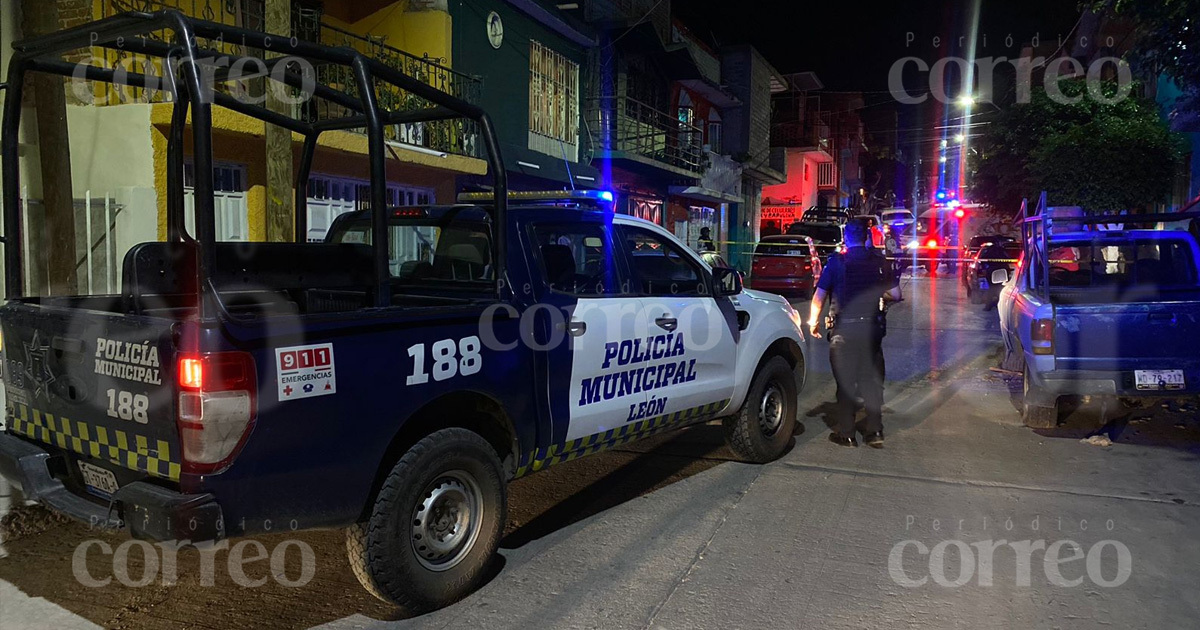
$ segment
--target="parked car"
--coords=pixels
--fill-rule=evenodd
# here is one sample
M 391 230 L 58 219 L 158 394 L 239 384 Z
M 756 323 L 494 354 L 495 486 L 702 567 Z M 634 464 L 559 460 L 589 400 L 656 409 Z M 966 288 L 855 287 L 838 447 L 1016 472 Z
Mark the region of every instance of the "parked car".
M 970 263 L 964 265 L 965 271 L 963 275 L 965 288 L 969 299 L 972 303 L 995 305 L 999 300 L 1000 293 L 1006 280 L 1013 276 L 1019 260 L 1023 253 L 1023 247 L 1013 239 L 996 243 L 988 243 L 978 250 Z M 995 272 L 1003 270 L 1003 274 L 998 276 Z M 1001 278 L 1001 282 L 994 281 Z
M 823 265 L 812 238 L 807 236 L 787 235 L 765 237 L 759 242 L 755 250 L 749 282 L 750 288 L 788 296 L 810 297 L 822 272 Z
M 829 256 L 843 247 L 844 235 L 843 226 L 837 223 L 823 222 L 803 222 L 792 223 L 787 232 L 788 236 L 807 236 L 812 240 L 822 263 L 826 262 Z
M 884 225 L 892 229 L 902 228 L 906 226 L 910 225 L 916 221 L 915 215 L 909 209 L 896 208 L 880 211 L 880 217 Z
M 1193 396 L 1200 393 L 1200 249 L 1190 232 L 1179 230 L 1082 231 L 1081 227 L 1108 220 L 1102 217 L 1065 220 L 1069 231 L 1053 229 L 1043 213 L 1026 220 L 1022 239 L 1024 254 L 1015 276 L 1001 291 L 998 309 L 1008 368 L 1022 372 L 1025 392 L 1022 414 L 1026 426 L 1051 429 L 1058 421 L 1058 399 L 1066 394 L 1135 398 L 1159 396 Z M 1002 280 L 1003 271 L 996 271 L 992 283 Z M 1200 215 L 1195 212 L 1171 217 L 1189 218 Z
M 1007 242 L 1015 242 L 1014 238 L 1006 236 L 994 235 L 977 235 L 969 239 L 962 250 L 962 257 L 964 261 L 973 261 L 981 249 L 986 246 L 992 244 L 1001 244 Z M 972 272 L 970 262 L 962 264 L 960 277 L 964 286 L 969 285 L 968 281 L 971 277 Z

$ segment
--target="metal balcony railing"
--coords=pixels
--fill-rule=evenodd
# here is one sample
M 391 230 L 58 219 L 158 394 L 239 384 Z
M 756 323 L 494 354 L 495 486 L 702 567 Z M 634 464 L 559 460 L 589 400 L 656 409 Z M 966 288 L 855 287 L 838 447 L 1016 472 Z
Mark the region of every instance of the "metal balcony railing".
M 482 82 L 479 78 L 456 72 L 433 59 L 416 56 L 386 44 L 384 38 L 367 36 L 344 30 L 324 22 L 320 11 L 299 8 L 293 10 L 291 30 L 294 37 L 333 46 L 347 46 L 380 61 L 440 90 L 469 102 L 478 103 L 482 92 Z M 257 31 L 265 31 L 264 0 L 101 0 L 101 18 L 129 11 L 156 11 L 164 9 L 177 9 L 191 16 Z M 478 142 L 479 131 L 475 123 L 458 119 L 393 126 L 386 131 L 388 139 L 449 153 L 479 157 L 481 149 Z M 380 106 L 393 111 L 413 111 L 432 108 L 434 104 L 388 84 L 377 87 Z M 117 104 L 129 102 L 165 102 L 170 96 L 162 91 L 151 93 L 141 89 L 105 84 L 105 94 L 97 94 L 97 104 Z M 343 117 L 348 113 L 338 105 L 319 99 L 310 99 L 297 106 L 293 115 L 309 122 Z M 355 80 L 349 68 L 321 66 L 309 70 L 316 72 L 319 83 L 340 89 L 352 95 L 357 93 Z M 93 54 L 104 59 L 111 66 L 142 73 L 150 60 L 128 52 L 96 50 Z M 202 47 L 219 52 L 246 57 L 262 57 L 262 51 L 243 47 L 234 42 L 202 41 Z M 243 89 L 254 90 L 250 85 L 242 85 Z
M 681 121 L 676 117 L 655 109 L 639 101 L 625 97 L 602 97 L 589 99 L 586 116 L 593 143 L 597 150 L 611 153 L 618 152 L 640 156 L 699 175 L 705 171 L 708 161 L 702 143 L 703 134 L 699 127 Z
M 818 114 L 814 114 L 801 121 L 776 122 L 772 125 L 771 134 L 771 146 L 776 147 L 828 149 L 831 128 L 825 118 Z
M 382 38 L 357 34 L 320 21 L 318 13 L 302 10 L 294 25 L 295 31 L 326 45 L 349 47 L 436 88 L 441 91 L 471 103 L 478 103 L 482 92 L 482 79 L 452 70 L 432 59 L 416 56 L 386 44 Z M 480 133 L 476 123 L 460 119 L 391 126 L 386 132 L 389 139 L 449 153 L 481 158 Z M 377 98 L 381 107 L 393 111 L 413 111 L 432 108 L 433 104 L 413 94 L 390 86 L 378 88 Z M 319 84 L 339 86 L 352 95 L 356 93 L 354 76 L 351 68 L 323 66 L 316 69 Z M 304 119 L 315 120 L 344 117 L 347 113 L 340 106 L 326 101 L 310 101 L 303 112 Z

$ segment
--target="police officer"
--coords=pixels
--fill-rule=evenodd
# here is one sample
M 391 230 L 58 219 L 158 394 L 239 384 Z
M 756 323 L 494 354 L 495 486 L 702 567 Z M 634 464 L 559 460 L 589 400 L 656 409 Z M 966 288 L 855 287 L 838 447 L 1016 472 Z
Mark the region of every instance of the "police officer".
M 857 446 L 855 435 L 856 428 L 861 432 L 865 443 L 875 448 L 883 448 L 882 406 L 883 402 L 883 357 L 881 344 L 885 331 L 883 300 L 900 301 L 902 297 L 895 268 L 882 253 L 872 247 L 869 227 L 864 222 L 852 221 L 845 226 L 844 241 L 847 246 L 846 254 L 833 254 L 820 278 L 811 304 L 808 324 L 812 335 L 820 339 L 819 319 L 831 295 L 829 336 L 831 365 L 838 387 L 835 417 L 835 432 L 830 435 L 830 441 L 843 446 Z M 859 397 L 866 409 L 865 421 L 855 427 Z
M 698 247 L 701 252 L 708 251 L 716 251 L 715 243 L 711 236 L 711 231 L 709 227 L 701 227 L 698 243 Z

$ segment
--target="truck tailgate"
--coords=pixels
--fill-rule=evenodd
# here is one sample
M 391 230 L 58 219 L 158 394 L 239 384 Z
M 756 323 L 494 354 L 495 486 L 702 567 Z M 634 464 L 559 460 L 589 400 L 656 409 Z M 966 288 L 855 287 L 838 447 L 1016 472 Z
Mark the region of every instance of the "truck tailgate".
M 11 302 L 0 310 L 9 432 L 73 453 L 67 458 L 84 462 L 81 467 L 71 463 L 67 475 L 104 497 L 106 488 L 96 488 L 96 475 L 113 480 L 104 470 L 113 472 L 119 485 L 146 475 L 175 482 L 180 478 L 181 464 L 173 382 L 175 346 L 171 321 L 73 309 L 56 309 Z
M 1055 363 L 1057 369 L 1114 371 L 1176 369 L 1192 370 L 1200 364 L 1200 302 L 1193 301 L 1089 304 L 1055 306 Z

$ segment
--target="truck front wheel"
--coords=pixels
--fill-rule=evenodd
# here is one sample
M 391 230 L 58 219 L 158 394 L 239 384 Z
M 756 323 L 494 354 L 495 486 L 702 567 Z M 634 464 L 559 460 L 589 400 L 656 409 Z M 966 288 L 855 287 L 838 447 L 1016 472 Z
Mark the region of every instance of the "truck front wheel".
M 451 428 L 432 433 L 408 450 L 385 478 L 368 519 L 347 529 L 347 553 L 352 568 L 363 587 L 377 597 L 414 613 L 445 607 L 476 590 L 497 548 L 506 518 L 506 489 L 501 464 L 492 447 L 481 437 L 466 429 Z
M 767 361 L 756 374 L 742 407 L 736 415 L 725 418 L 723 422 L 727 442 L 736 455 L 747 461 L 755 463 L 767 463 L 781 456 L 786 449 L 794 433 L 797 413 L 797 389 L 795 376 L 791 367 L 784 358 L 776 356 Z

